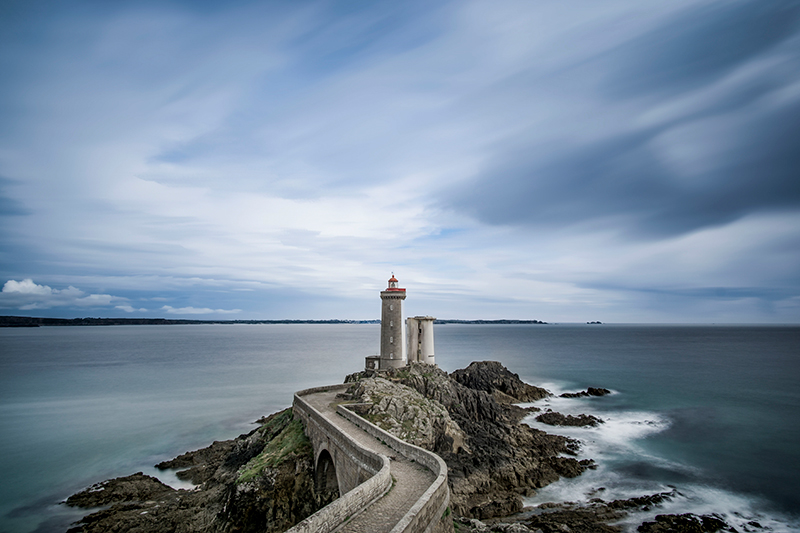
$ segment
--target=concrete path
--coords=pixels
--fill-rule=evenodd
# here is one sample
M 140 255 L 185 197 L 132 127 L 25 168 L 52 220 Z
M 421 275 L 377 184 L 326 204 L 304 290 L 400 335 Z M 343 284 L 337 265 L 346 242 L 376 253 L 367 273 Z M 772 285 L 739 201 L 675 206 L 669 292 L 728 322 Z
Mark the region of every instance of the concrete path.
M 364 447 L 375 452 L 382 454 L 390 458 L 390 470 L 395 483 L 388 493 L 336 530 L 336 533 L 380 533 L 389 532 L 411 508 L 434 481 L 435 477 L 431 471 L 419 464 L 408 460 L 335 412 L 335 397 L 338 391 L 308 394 L 304 398 L 327 419 Z

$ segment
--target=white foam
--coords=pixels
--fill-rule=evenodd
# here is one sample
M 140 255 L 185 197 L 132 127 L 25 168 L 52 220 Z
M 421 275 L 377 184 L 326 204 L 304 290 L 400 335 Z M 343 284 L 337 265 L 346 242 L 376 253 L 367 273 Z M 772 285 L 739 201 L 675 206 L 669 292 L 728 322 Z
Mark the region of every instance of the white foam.
M 601 412 L 578 408 L 553 401 L 549 403 L 537 403 L 536 405 L 545 411 L 549 408 L 564 414 L 590 414 L 601 419 L 603 423 L 592 427 L 552 426 L 536 421 L 536 416 L 542 413 L 534 413 L 525 417 L 523 422 L 533 427 L 549 433 L 570 437 L 582 441 L 582 455 L 597 459 L 596 455 L 623 454 L 635 453 L 639 456 L 645 452 L 637 445 L 638 441 L 669 428 L 669 419 L 657 413 L 641 411 L 613 412 Z
M 757 510 L 765 507 L 764 502 L 717 488 L 689 483 L 676 487 L 652 480 L 638 480 L 615 471 L 614 466 L 621 463 L 643 462 L 650 465 L 695 476 L 700 472 L 697 468 L 665 459 L 648 451 L 642 442 L 649 437 L 665 430 L 670 426 L 670 419 L 658 413 L 645 411 L 605 412 L 599 409 L 602 405 L 581 398 L 573 399 L 550 397 L 531 404 L 545 411 L 549 409 L 565 414 L 590 414 L 602 419 L 603 423 L 593 427 L 550 426 L 536 421 L 539 412 L 527 416 L 523 421 L 532 427 L 579 440 L 582 445 L 577 457 L 594 459 L 597 465 L 596 470 L 588 470 L 576 478 L 560 480 L 539 490 L 535 496 L 525 499 L 525 505 L 535 506 L 548 502 L 569 502 L 586 503 L 595 498 L 606 500 L 625 499 L 677 490 L 677 496 L 660 504 L 649 511 L 635 511 L 618 523 L 627 532 L 635 532 L 638 525 L 645 521 L 652 521 L 657 514 L 716 514 L 740 532 L 768 531 L 778 533 L 800 531 L 800 524 L 787 517 Z M 551 383 L 547 388 L 560 390 Z M 751 522 L 759 523 L 761 530 L 754 526 Z
M 627 531 L 635 531 L 637 526 L 644 521 L 653 521 L 657 514 L 673 514 L 692 513 L 698 515 L 716 515 L 741 532 L 772 532 L 779 533 L 800 531 L 800 524 L 790 518 L 773 513 L 767 514 L 758 510 L 764 503 L 756 499 L 716 488 L 702 485 L 689 484 L 680 488 L 679 495 L 675 498 L 664 502 L 656 508 L 646 511 L 637 511 L 617 523 Z
M 182 480 L 177 477 L 177 470 L 160 470 L 153 467 L 142 470 L 144 474 L 149 475 L 158 479 L 163 483 L 175 489 L 193 490 L 199 486 L 187 481 Z

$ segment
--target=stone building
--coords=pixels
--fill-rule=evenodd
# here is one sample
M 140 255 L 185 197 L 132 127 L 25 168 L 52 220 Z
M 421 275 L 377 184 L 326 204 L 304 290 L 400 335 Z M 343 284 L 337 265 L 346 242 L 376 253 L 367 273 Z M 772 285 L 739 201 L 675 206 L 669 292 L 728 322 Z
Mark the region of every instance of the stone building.
M 380 355 L 366 357 L 366 370 L 386 370 L 390 368 L 400 368 L 405 366 L 410 362 L 421 362 L 435 365 L 433 335 L 433 324 L 436 318 L 429 316 L 420 316 L 409 318 L 407 324 L 403 319 L 402 306 L 406 296 L 406 289 L 398 287 L 398 280 L 392 275 L 388 282 L 388 287 L 380 293 L 382 302 L 380 348 Z
M 430 364 L 435 364 L 433 336 L 433 326 L 435 318 L 431 316 L 416 316 L 407 319 L 407 360 L 409 363 L 414 362 L 418 362 Z

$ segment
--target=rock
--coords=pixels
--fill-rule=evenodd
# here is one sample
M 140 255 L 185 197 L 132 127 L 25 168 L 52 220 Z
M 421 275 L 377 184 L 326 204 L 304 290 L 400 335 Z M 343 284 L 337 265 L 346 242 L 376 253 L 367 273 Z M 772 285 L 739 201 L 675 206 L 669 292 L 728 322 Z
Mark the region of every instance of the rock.
M 201 531 L 212 533 L 264 532 L 269 533 L 284 531 L 338 496 L 315 494 L 313 457 L 308 439 L 288 451 L 283 444 L 284 440 L 303 431 L 299 421 L 293 421 L 290 408 L 263 419 L 263 424 L 251 432 L 229 441 L 215 442 L 209 447 L 184 454 L 174 459 L 158 464 L 159 468 L 184 468 L 178 475 L 201 485 L 193 491 L 172 489 L 151 477 L 138 474 L 101 483 L 70 497 L 66 504 L 84 508 L 111 505 L 108 509 L 93 512 L 75 524 L 70 533 L 98 533 L 110 531 L 137 531 L 143 533 L 177 532 L 186 533 Z M 275 461 L 269 450 L 280 445 L 283 459 Z
M 532 533 L 531 529 L 522 524 L 516 523 L 510 524 L 502 523 L 492 525 L 491 531 L 495 532 L 504 533 Z
M 718 531 L 736 531 L 732 527 L 719 517 L 714 515 L 696 515 L 688 513 L 687 514 L 671 515 L 657 515 L 654 522 L 645 522 L 638 527 L 637 531 L 641 533 L 714 533 Z
M 567 531 L 609 533 L 621 531 L 621 527 L 609 524 L 617 521 L 625 516 L 629 510 L 647 510 L 673 498 L 678 494 L 676 490 L 673 491 L 608 502 L 598 498 L 591 499 L 589 503 L 555 502 L 542 504 L 533 509 L 534 515 L 525 519 L 527 527 L 532 530 L 540 530 L 544 533 L 555 533 Z M 595 492 L 603 492 L 600 488 Z
M 355 406 L 355 410 L 362 416 L 401 439 L 417 446 L 439 453 L 458 453 L 462 450 L 469 452 L 465 447 L 466 437 L 457 423 L 453 421 L 445 408 L 437 401 L 428 399 L 414 389 L 382 378 L 372 378 L 358 382 L 348 390 L 348 394 L 356 401 L 367 405 Z
M 139 472 L 132 475 L 105 481 L 96 484 L 67 498 L 66 505 L 85 508 L 99 507 L 113 503 L 135 501 L 157 500 L 169 494 L 177 492 L 176 490 L 164 484 L 155 478 Z
M 451 493 L 451 506 L 455 514 L 469 518 L 485 519 L 519 512 L 522 508 L 521 495 L 532 495 L 535 490 L 566 476 L 573 477 L 591 467 L 591 461 L 580 461 L 563 455 L 574 455 L 578 445 L 574 440 L 533 429 L 518 421 L 528 412 L 517 406 L 498 402 L 493 389 L 485 390 L 486 383 L 494 382 L 492 376 L 498 376 L 507 394 L 511 392 L 523 398 L 532 393 L 512 374 L 496 363 L 472 363 L 468 372 L 457 371 L 450 375 L 435 366 L 416 363 L 384 374 L 387 380 L 418 392 L 422 397 L 443 407 L 464 438 L 463 446 L 440 444 L 449 442 L 439 429 L 432 449 L 447 462 Z M 378 420 L 383 414 L 395 421 L 414 406 L 402 407 L 393 400 L 382 399 L 366 409 Z M 349 378 L 353 385 L 347 392 L 357 397 L 361 390 L 378 387 L 375 383 L 380 380 L 364 372 Z M 466 382 L 478 388 L 472 388 L 456 380 L 453 375 L 458 375 Z M 416 395 L 404 395 L 405 401 L 415 402 Z M 397 426 L 393 421 L 388 426 Z
M 198 485 L 206 482 L 213 476 L 216 469 L 225 459 L 235 446 L 234 441 L 215 441 L 209 447 L 185 453 L 171 460 L 162 462 L 154 466 L 161 470 L 173 469 L 174 470 L 181 470 L 175 474 L 179 479 L 189 481 L 194 484 Z
M 489 527 L 479 520 L 465 517 L 459 517 L 454 519 L 454 524 L 457 524 L 456 531 L 460 533 L 489 533 Z
M 494 361 L 472 362 L 466 369 L 456 370 L 451 375 L 452 379 L 471 389 L 479 390 L 496 395 L 495 399 L 501 403 L 529 402 L 538 400 L 551 395 L 547 390 L 527 384 L 520 380 L 518 375 L 507 370 L 501 363 Z
M 576 426 L 585 427 L 589 426 L 594 427 L 604 422 L 600 419 L 591 415 L 581 414 L 577 416 L 570 415 L 566 415 L 556 412 L 550 411 L 539 415 L 536 418 L 537 421 L 550 425 L 557 426 Z
M 608 503 L 608 507 L 612 509 L 630 509 L 649 510 L 657 506 L 665 501 L 671 500 L 679 494 L 677 490 L 673 489 L 672 491 L 649 495 L 641 496 L 623 500 L 615 500 Z
M 454 518 L 454 523 L 458 525 L 456 531 L 460 533 L 534 533 L 524 525 L 519 523 L 497 523 L 489 525 L 476 519 L 472 519 L 463 517 Z
M 611 394 L 610 390 L 603 388 L 599 388 L 589 387 L 586 391 L 582 391 L 577 393 L 564 393 L 559 396 L 565 398 L 592 397 L 597 397 L 606 395 Z
M 569 532 L 584 533 L 618 533 L 622 530 L 617 526 L 611 526 L 607 522 L 621 518 L 625 514 L 619 511 L 610 513 L 603 509 L 599 509 L 591 507 L 572 507 L 568 504 L 561 504 L 555 509 L 535 515 L 526 522 L 526 526 L 531 530 L 538 530 L 544 533 L 565 533 Z

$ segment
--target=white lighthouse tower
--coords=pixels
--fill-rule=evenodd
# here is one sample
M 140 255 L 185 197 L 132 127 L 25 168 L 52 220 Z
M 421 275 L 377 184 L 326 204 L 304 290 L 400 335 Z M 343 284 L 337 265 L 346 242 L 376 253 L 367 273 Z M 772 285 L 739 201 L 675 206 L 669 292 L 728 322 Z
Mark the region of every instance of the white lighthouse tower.
M 388 287 L 379 294 L 382 300 L 380 355 L 379 369 L 398 368 L 406 366 L 406 344 L 405 325 L 402 312 L 402 303 L 406 296 L 406 288 L 398 288 L 398 280 L 393 275 L 388 281 Z

